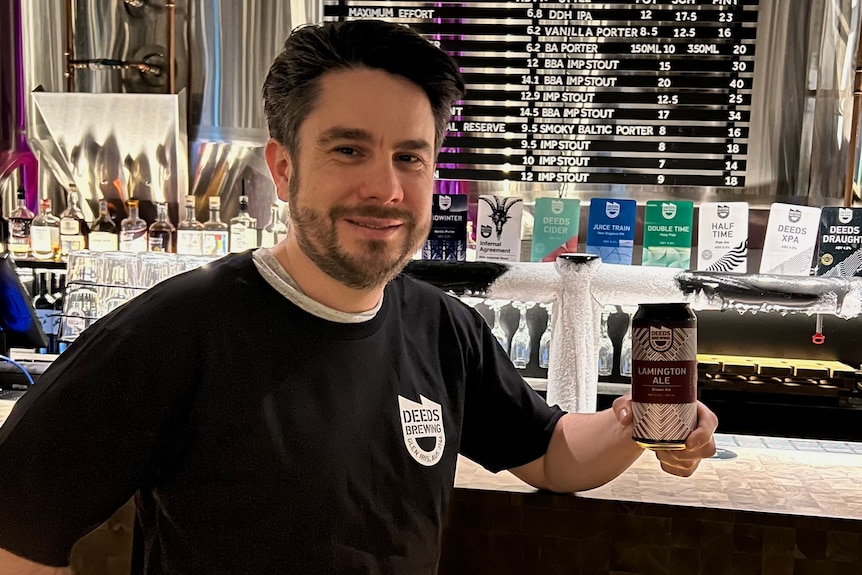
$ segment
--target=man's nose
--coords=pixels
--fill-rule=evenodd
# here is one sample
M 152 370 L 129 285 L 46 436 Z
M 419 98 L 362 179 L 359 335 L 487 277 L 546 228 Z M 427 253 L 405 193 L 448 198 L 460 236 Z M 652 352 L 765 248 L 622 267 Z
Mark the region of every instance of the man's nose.
M 381 160 L 370 163 L 364 175 L 364 180 L 359 187 L 362 199 L 369 200 L 374 200 L 383 204 L 400 202 L 404 196 L 402 185 L 395 164 L 390 160 Z

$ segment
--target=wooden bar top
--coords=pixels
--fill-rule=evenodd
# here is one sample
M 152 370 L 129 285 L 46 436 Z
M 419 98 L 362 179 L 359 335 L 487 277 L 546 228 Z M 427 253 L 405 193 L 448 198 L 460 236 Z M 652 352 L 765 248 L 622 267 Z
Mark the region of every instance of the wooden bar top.
M 646 452 L 621 476 L 601 487 L 573 495 L 580 498 L 738 511 L 745 511 L 842 519 L 862 520 L 862 443 L 806 440 L 718 434 L 716 438 L 720 453 L 728 451 L 737 455 L 731 459 L 711 459 L 703 461 L 692 477 L 682 478 L 664 473 L 652 453 Z M 508 472 L 492 474 L 464 457 L 459 460 L 455 484 L 456 488 L 529 493 L 537 491 Z

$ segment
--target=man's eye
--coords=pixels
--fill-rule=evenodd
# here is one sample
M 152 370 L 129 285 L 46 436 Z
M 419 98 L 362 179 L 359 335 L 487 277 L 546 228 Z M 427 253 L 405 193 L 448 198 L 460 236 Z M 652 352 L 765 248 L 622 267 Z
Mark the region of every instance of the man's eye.
M 416 156 L 411 154 L 402 154 L 397 156 L 398 161 L 411 163 L 420 161 L 418 160 L 420 159 Z
M 356 150 L 354 148 L 350 147 L 338 147 L 340 148 L 336 148 L 336 151 L 342 154 L 347 155 L 354 155 L 356 154 Z

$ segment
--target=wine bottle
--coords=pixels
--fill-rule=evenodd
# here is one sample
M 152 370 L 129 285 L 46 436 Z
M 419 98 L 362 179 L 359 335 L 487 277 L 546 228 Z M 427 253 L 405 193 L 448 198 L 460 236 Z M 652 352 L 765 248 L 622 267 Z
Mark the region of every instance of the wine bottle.
M 94 222 L 89 238 L 89 249 L 93 251 L 117 251 L 119 244 L 119 230 L 116 224 L 110 216 L 107 199 L 102 198 L 99 203 L 99 218 Z

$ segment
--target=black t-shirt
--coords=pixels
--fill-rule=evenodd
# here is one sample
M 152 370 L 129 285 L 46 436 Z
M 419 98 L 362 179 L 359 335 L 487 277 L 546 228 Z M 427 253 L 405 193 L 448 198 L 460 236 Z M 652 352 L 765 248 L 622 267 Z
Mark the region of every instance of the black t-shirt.
M 371 573 L 428 574 L 436 572 L 444 509 L 453 483 L 458 451 L 494 471 L 524 464 L 543 455 L 561 411 L 548 406 L 524 383 L 477 313 L 436 289 L 405 276 L 388 284 L 381 309 L 373 319 L 355 324 L 332 323 L 300 309 L 267 284 L 247 253 L 228 257 L 160 284 L 97 323 L 67 350 L 20 401 L 0 431 L 0 547 L 47 565 L 67 565 L 71 545 L 137 493 L 138 515 L 144 532 L 146 575 L 310 573 Z

